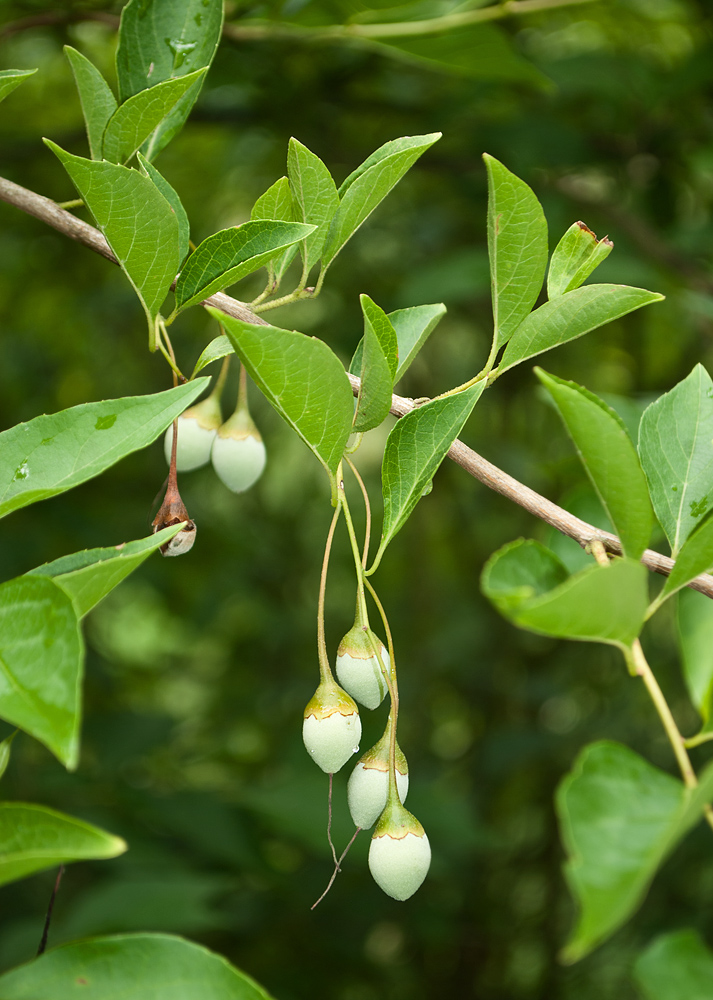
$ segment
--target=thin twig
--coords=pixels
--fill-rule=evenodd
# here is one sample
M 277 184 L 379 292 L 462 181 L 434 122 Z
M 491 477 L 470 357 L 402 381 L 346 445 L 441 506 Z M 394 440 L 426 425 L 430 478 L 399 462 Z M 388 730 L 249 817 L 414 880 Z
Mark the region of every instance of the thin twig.
M 45 922 L 41 939 L 36 956 L 43 954 L 47 946 L 48 936 L 54 905 L 64 870 L 64 864 L 60 864 L 48 906 Z
M 336 851 L 331 835 L 332 819 L 332 807 L 333 785 L 333 773 L 329 773 L 328 807 L 327 836 L 328 841 L 332 854 L 333 860 L 338 871 L 339 869 L 339 863 L 337 858 Z
M 319 903 L 323 900 L 330 890 L 335 880 L 337 875 L 341 870 L 341 865 L 343 861 L 354 842 L 357 836 L 361 831 L 361 827 L 357 827 L 353 835 L 339 859 L 335 861 L 335 867 L 331 877 L 326 888 L 320 897 L 315 902 L 310 909 L 314 910 Z
M 447 455 L 468 473 L 490 489 L 502 495 L 584 547 L 598 538 L 610 554 L 622 555 L 621 543 L 617 536 L 602 530 L 576 517 L 518 481 L 457 440 Z M 0 199 L 12 204 L 107 258 L 114 263 L 118 263 L 102 234 L 95 228 L 58 207 L 53 201 L 0 177 Z M 204 304 L 213 306 L 228 315 L 256 325 L 269 325 L 244 303 L 223 293 L 216 293 L 205 300 Z M 675 560 L 648 548 L 643 554 L 641 560 L 648 569 L 665 576 L 669 576 Z M 713 575 L 701 574 L 689 583 L 689 587 L 713 599 Z M 399 418 L 416 407 L 413 400 L 394 394 L 392 400 L 391 413 Z M 348 374 L 354 396 L 358 395 L 360 384 L 358 376 Z

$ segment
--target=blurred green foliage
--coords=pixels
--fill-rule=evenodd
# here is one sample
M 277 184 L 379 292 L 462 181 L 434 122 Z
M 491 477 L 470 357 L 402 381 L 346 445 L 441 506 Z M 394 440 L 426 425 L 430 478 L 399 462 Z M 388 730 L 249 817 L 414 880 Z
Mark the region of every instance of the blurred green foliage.
M 86 720 L 80 769 L 70 776 L 41 746 L 20 733 L 1 790 L 6 797 L 45 803 L 99 824 L 128 840 L 130 852 L 114 861 L 69 867 L 55 909 L 50 943 L 107 932 L 149 929 L 185 933 L 226 955 L 282 1000 L 429 1000 L 446 996 L 499 1000 L 632 1000 L 631 963 L 655 933 L 688 924 L 710 935 L 713 878 L 708 831 L 699 829 L 666 865 L 636 919 L 601 950 L 571 969 L 555 962 L 574 915 L 561 875 L 552 793 L 580 747 L 593 738 L 617 738 L 669 770 L 673 762 L 650 705 L 613 650 L 557 642 L 513 630 L 479 595 L 481 564 L 497 546 L 523 533 L 553 544 L 550 531 L 449 464 L 390 550 L 375 580 L 394 628 L 403 706 L 399 738 L 412 769 L 409 805 L 427 828 L 435 858 L 423 890 L 405 905 L 386 898 L 369 877 L 362 834 L 327 900 L 310 913 L 332 870 L 326 840 L 326 781 L 301 746 L 301 713 L 316 684 L 315 618 L 319 565 L 331 511 L 325 475 L 313 458 L 253 391 L 254 415 L 269 449 L 267 473 L 250 493 L 236 498 L 206 469 L 183 476 L 182 495 L 198 527 L 198 544 L 185 560 L 151 560 L 92 613 L 87 622 Z M 339 182 L 377 146 L 398 134 L 445 133 L 339 256 L 319 300 L 274 311 L 269 321 L 324 337 L 347 362 L 361 335 L 360 292 L 387 309 L 443 300 L 450 310 L 400 388 L 411 396 L 433 395 L 477 371 L 487 353 L 491 322 L 486 242 L 486 180 L 480 154 L 487 150 L 532 185 L 546 208 L 552 246 L 577 218 L 616 244 L 596 279 L 641 285 L 667 294 L 667 300 L 547 355 L 544 366 L 601 394 L 635 427 L 643 404 L 687 374 L 694 363 L 713 364 L 713 279 L 711 275 L 713 20 L 705 0 L 613 0 L 503 20 L 497 28 L 511 48 L 513 72 L 448 73 L 362 45 L 303 41 L 293 37 L 224 40 L 190 123 L 157 161 L 186 204 L 195 241 L 248 217 L 254 200 L 284 171 L 290 134 L 322 157 Z M 0 427 L 88 400 L 157 391 L 169 385 L 163 360 L 147 354 L 141 309 L 120 270 L 4 203 L 0 208 Z M 41 135 L 85 156 L 82 116 L 62 44 L 80 48 L 111 79 L 119 6 L 96 0 L 5 0 L 0 29 L 0 67 L 40 68 L 4 105 L 0 117 L 0 173 L 60 201 L 74 195 Z M 167 469 L 158 443 L 68 494 L 16 513 L 0 529 L 3 579 L 80 548 L 109 545 L 145 534 Z M 603 519 L 555 414 L 525 366 L 495 384 L 463 435 L 470 445 L 529 485 L 597 524 Z M 0 892 L 0 965 L 3 969 L 34 955 L 54 874 L 48 871 Z M 644 643 L 684 733 L 696 728 L 674 653 L 672 612 L 654 620 Z M 329 575 L 327 635 L 332 650 L 352 623 L 353 588 L 345 537 L 338 538 Z M 179 361 L 188 370 L 217 329 L 206 315 L 194 309 L 172 328 Z M 383 428 L 367 437 L 357 459 L 376 498 Z M 351 834 L 343 773 L 336 778 L 335 839 L 339 848 Z M 230 6 L 228 18 L 292 16 L 300 4 Z M 364 749 L 380 736 L 383 710 L 365 721 Z M 558 540 L 558 553 L 573 566 L 586 558 L 574 543 Z M 262 276 L 235 286 L 238 298 L 258 294 Z

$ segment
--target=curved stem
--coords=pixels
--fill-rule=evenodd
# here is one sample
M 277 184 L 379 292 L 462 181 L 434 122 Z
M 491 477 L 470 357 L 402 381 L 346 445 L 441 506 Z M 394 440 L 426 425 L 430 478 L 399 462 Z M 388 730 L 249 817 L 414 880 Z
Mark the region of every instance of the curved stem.
M 326 542 L 321 574 L 318 604 L 318 653 L 321 682 L 327 682 L 333 679 L 327 651 L 324 624 L 324 613 L 327 573 L 332 544 L 337 522 L 341 512 L 341 506 L 339 505 L 335 508 Z
M 362 557 L 359 548 L 344 487 L 342 467 L 341 463 L 337 473 L 338 495 L 338 508 L 343 508 L 354 560 L 357 579 L 357 612 L 358 624 L 368 626 L 368 616 L 364 591 L 364 573 L 362 563 Z
M 339 858 L 335 860 L 335 868 L 326 888 L 322 894 L 309 909 L 314 910 L 319 903 L 323 900 L 330 890 L 335 880 L 337 875 L 341 869 L 341 865 L 343 861 L 358 835 L 361 831 L 361 827 L 357 827 L 346 847 Z
M 397 726 L 399 706 L 399 698 L 393 639 L 387 616 L 380 600 L 370 581 L 365 579 L 365 585 L 378 609 L 386 634 L 390 660 L 390 678 L 389 678 L 377 648 L 375 652 L 385 677 L 391 700 L 391 727 L 389 751 L 389 795 L 398 797 L 398 791 L 396 783 L 396 770 L 395 759 Z
M 345 456 L 345 460 L 356 479 L 360 487 L 364 499 L 366 522 L 365 529 L 364 544 L 362 556 L 362 567 L 365 571 L 367 565 L 368 553 L 370 543 L 371 525 L 371 508 L 367 490 L 362 478 L 359 473 L 354 464 L 349 458 Z
M 164 322 L 159 316 L 157 325 L 158 339 L 158 345 L 159 349 L 169 364 L 174 375 L 174 386 L 177 384 L 176 379 L 185 384 L 187 380 L 176 364 L 175 354 Z
M 220 401 L 224 387 L 228 372 L 232 355 L 229 354 L 224 357 L 221 368 L 212 391 L 210 395 Z

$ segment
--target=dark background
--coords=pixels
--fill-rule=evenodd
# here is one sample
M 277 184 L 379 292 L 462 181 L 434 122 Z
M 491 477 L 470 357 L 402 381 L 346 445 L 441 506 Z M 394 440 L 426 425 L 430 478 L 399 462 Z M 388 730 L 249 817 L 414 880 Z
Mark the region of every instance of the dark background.
M 327 779 L 308 759 L 301 742 L 301 712 L 317 683 L 315 624 L 319 566 L 331 512 L 326 480 L 314 459 L 253 390 L 254 414 L 269 449 L 267 471 L 252 492 L 236 498 L 207 468 L 184 476 L 181 491 L 200 532 L 193 552 L 180 561 L 152 558 L 87 619 L 86 715 L 80 768 L 71 775 L 40 745 L 20 734 L 1 790 L 6 797 L 42 802 L 102 825 L 128 840 L 131 851 L 115 861 L 69 867 L 57 901 L 50 943 L 108 931 L 161 930 L 185 934 L 224 954 L 282 1000 L 430 1000 L 445 997 L 632 1000 L 631 962 L 656 932 L 686 925 L 711 936 L 713 881 L 709 830 L 697 829 L 662 870 L 638 915 L 607 944 L 572 969 L 555 961 L 575 914 L 563 880 L 552 794 L 581 746 L 596 738 L 621 740 L 672 772 L 673 758 L 645 692 L 606 647 L 558 643 L 515 630 L 479 594 L 480 567 L 495 547 L 522 534 L 550 541 L 574 564 L 583 554 L 447 462 L 374 577 L 394 629 L 402 697 L 400 741 L 412 767 L 408 805 L 428 830 L 434 854 L 430 877 L 412 901 L 399 904 L 380 893 L 365 867 L 368 837 L 362 833 L 328 899 L 310 913 L 332 870 L 325 837 Z M 290 134 L 321 156 L 339 182 L 378 145 L 397 136 L 441 130 L 444 134 L 342 252 L 319 300 L 270 313 L 271 322 L 323 337 L 346 362 L 361 334 L 358 293 L 366 292 L 385 309 L 443 300 L 449 313 L 399 388 L 407 396 L 432 395 L 473 375 L 487 354 L 491 330 L 483 150 L 496 156 L 534 188 L 548 215 L 552 244 L 578 218 L 616 245 L 596 277 L 665 292 L 666 300 L 543 357 L 542 366 L 606 396 L 634 426 L 644 405 L 712 355 L 713 46 L 710 5 L 682 0 L 611 0 L 514 18 L 499 24 L 514 54 L 512 65 L 482 52 L 462 73 L 417 65 L 359 45 L 302 43 L 292 39 L 223 43 L 191 121 L 156 163 L 185 200 L 195 241 L 246 218 L 255 199 L 283 172 Z M 88 400 L 157 391 L 171 384 L 162 358 L 147 354 L 144 315 L 120 270 L 11 207 L 0 203 L 0 427 Z M 25 2 L 1 5 L 0 67 L 40 67 L 0 108 L 0 173 L 60 201 L 75 195 L 41 135 L 86 156 L 80 107 L 61 45 L 77 46 L 111 78 L 115 28 L 90 16 L 118 14 L 121 4 Z M 0 526 L 0 561 L 3 580 L 65 553 L 145 536 L 166 469 L 158 442 L 71 493 L 21 511 Z M 571 446 L 526 365 L 502 378 L 480 403 L 463 436 L 468 443 L 525 483 L 589 519 L 600 518 Z M 29 959 L 36 950 L 54 874 L 48 871 L 0 890 L 0 968 Z M 644 643 L 685 734 L 698 726 L 677 667 L 672 612 L 664 611 L 649 628 Z M 352 622 L 353 586 L 348 547 L 340 536 L 329 575 L 327 634 L 331 651 Z M 173 327 L 179 360 L 187 370 L 217 329 L 197 308 Z M 378 511 L 381 428 L 367 438 L 358 457 Z M 344 802 L 348 766 L 335 780 L 337 846 L 353 831 Z M 386 706 L 364 720 L 364 749 L 381 735 Z M 258 293 L 262 281 L 250 278 L 232 291 L 243 299 Z M 15 23 L 50 11 L 56 24 Z M 233 5 L 232 21 L 258 8 Z

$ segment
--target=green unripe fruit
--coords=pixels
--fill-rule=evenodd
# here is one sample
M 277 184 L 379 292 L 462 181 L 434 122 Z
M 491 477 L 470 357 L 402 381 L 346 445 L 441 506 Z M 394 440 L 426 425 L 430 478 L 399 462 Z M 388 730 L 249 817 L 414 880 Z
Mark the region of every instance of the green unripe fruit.
M 248 412 L 239 408 L 218 430 L 212 444 L 211 458 L 215 471 L 224 484 L 232 491 L 238 493 L 245 491 L 254 484 L 263 472 L 266 462 L 266 451 L 260 435 Z
M 215 438 L 222 421 L 222 416 L 218 400 L 214 396 L 210 396 L 187 410 L 178 418 L 178 434 L 176 464 L 177 471 L 182 472 L 194 470 L 208 463 Z M 167 463 L 170 463 L 173 434 L 173 424 L 166 431 L 164 442 L 164 450 Z
M 396 800 L 392 799 L 384 810 L 371 840 L 368 862 L 372 876 L 383 891 L 394 899 L 405 900 L 415 893 L 423 882 L 430 867 L 431 853 L 429 841 L 419 821 Z
M 391 723 L 390 719 L 386 731 L 378 743 L 361 757 L 350 776 L 347 789 L 348 805 L 355 826 L 368 830 L 383 812 L 387 802 L 389 786 L 389 750 Z M 408 792 L 409 782 L 407 760 L 396 743 L 396 782 L 400 801 L 405 801 Z
M 336 773 L 359 748 L 359 742 L 361 738 L 361 722 L 357 706 L 350 696 L 332 680 L 322 682 L 304 710 L 303 739 L 306 749 L 318 765 L 327 773 Z
M 388 689 L 385 678 L 374 649 L 378 649 L 385 669 L 390 671 L 390 657 L 385 647 L 369 628 L 356 625 L 343 637 L 338 649 L 336 663 L 336 673 L 340 683 L 354 699 L 370 709 L 375 709 L 380 705 Z

